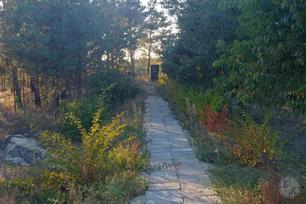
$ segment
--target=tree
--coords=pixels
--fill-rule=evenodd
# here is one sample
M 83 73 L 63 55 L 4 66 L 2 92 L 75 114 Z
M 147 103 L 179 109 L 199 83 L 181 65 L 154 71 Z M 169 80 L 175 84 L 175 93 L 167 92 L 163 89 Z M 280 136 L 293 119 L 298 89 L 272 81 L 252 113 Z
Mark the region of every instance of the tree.
M 145 27 L 144 25 L 144 21 L 147 15 L 144 10 L 144 9 L 143 5 L 142 7 L 139 0 L 126 0 L 126 1 L 122 6 L 120 10 L 121 15 L 123 15 L 125 19 L 125 39 L 127 44 L 127 48 L 129 55 L 131 63 L 131 71 L 132 69 L 134 73 L 135 71 L 135 53 L 139 46 L 139 41 L 144 35 L 144 31 Z
M 4 20 L 4 32 L 2 42 L 4 48 L 3 52 L 10 59 L 14 59 L 20 67 L 30 74 L 31 78 L 31 87 L 35 97 L 35 103 L 39 108 L 41 104 L 39 84 L 43 84 L 47 77 L 52 77 L 58 80 L 66 81 L 66 86 L 74 85 L 76 89 L 80 90 L 80 85 L 81 75 L 84 71 L 85 60 L 87 53 L 86 45 L 87 41 L 88 9 L 89 3 L 83 0 L 77 2 L 61 1 L 29 1 L 18 1 L 5 5 Z M 58 88 L 54 87 L 55 93 Z M 71 80 L 67 82 L 67 79 Z
M 228 46 L 226 52 L 216 64 L 230 69 L 229 83 L 230 87 L 236 86 L 234 91 L 227 90 L 234 96 L 245 96 L 241 100 L 248 102 L 255 101 L 264 105 L 288 105 L 297 110 L 306 111 L 306 87 L 305 64 L 305 28 L 306 17 L 302 10 L 306 7 L 305 1 L 245 1 L 236 0 L 232 1 L 224 1 L 222 5 L 224 8 L 233 7 L 239 10 L 239 38 L 233 43 Z
M 22 108 L 23 106 L 21 94 L 21 90 L 17 74 L 18 68 L 17 70 L 16 63 L 13 63 L 13 60 L 9 58 L 8 57 L 5 53 L 0 53 L 2 59 L 1 61 L 3 69 L 3 72 L 6 71 L 10 72 L 12 84 L 12 91 L 14 96 L 15 102 L 14 106 L 15 108 L 15 112 L 18 108 Z M 15 1 L 0 1 L 2 2 L 1 15 L 2 17 L 6 12 L 6 8 L 9 6 L 13 5 Z M 6 19 L 5 18 L 1 18 L 1 35 L 0 33 L 1 38 L 3 38 L 5 34 L 4 30 L 5 30 Z M 4 46 L 3 41 L 0 45 L 1 45 L 1 50 L 3 50 Z
M 163 12 L 157 10 L 158 4 L 157 0 L 154 0 L 149 2 L 148 7 L 148 15 L 145 21 L 145 31 L 146 35 L 143 41 L 144 46 L 147 48 L 148 54 L 147 72 L 149 72 L 151 63 L 152 52 L 155 48 L 156 51 L 161 45 L 161 43 L 169 34 L 169 23 L 167 19 L 167 18 Z
M 1 20 L 0 51 L 1 61 L 6 62 L 14 83 L 13 85 L 17 103 L 21 105 L 19 79 L 18 72 L 21 70 L 27 74 L 30 78 L 30 87 L 33 93 L 35 103 L 38 108 L 48 104 L 58 106 L 61 96 L 72 97 L 81 95 L 83 90 L 82 83 L 89 73 L 92 74 L 101 69 L 118 69 L 124 61 L 125 49 L 130 51 L 132 67 L 134 70 L 134 54 L 143 30 L 143 23 L 145 16 L 144 9 L 140 4 L 139 0 L 77 0 L 73 1 L 65 0 L 54 0 L 34 1 L 30 0 L 20 1 L 11 0 L 13 1 L 3 1 L 3 7 L 1 10 Z
M 219 73 L 213 68 L 213 63 L 220 56 L 221 50 L 217 47 L 220 41 L 230 42 L 234 40 L 236 29 L 235 11 L 231 9 L 220 11 L 218 6 L 221 0 L 210 1 L 212 0 L 195 1 L 193 0 L 188 0 L 177 9 L 177 1 L 168 1 L 168 5 L 165 6 L 179 10 L 172 10 L 172 13 L 176 13 L 178 20 L 178 25 L 181 32 L 174 39 L 170 39 L 164 53 L 164 70 L 171 76 L 178 79 L 182 82 L 194 84 L 200 84 L 208 86 L 211 86 L 212 79 Z
M 96 20 L 92 22 L 94 36 L 91 43 L 90 50 L 90 60 L 100 65 L 105 66 L 109 69 L 114 68 L 118 65 L 118 62 L 122 61 L 124 54 L 124 50 L 128 50 L 131 60 L 131 68 L 134 69 L 134 54 L 138 46 L 138 42 L 143 34 L 143 23 L 145 16 L 144 9 L 138 0 L 121 0 L 117 1 L 99 0 L 94 2 L 94 15 Z M 101 62 L 101 55 L 103 55 L 104 61 Z
M 177 15 L 180 33 L 166 43 L 163 56 L 164 64 L 164 69 L 168 75 L 182 82 L 204 88 L 217 90 L 236 103 L 241 104 L 255 103 L 267 106 L 272 105 L 290 107 L 295 110 L 306 112 L 306 99 L 305 50 L 305 27 L 306 17 L 303 11 L 306 6 L 305 1 L 291 1 L 281 0 L 277 1 L 265 0 L 260 1 L 254 0 L 247 1 L 241 0 L 221 0 L 211 1 L 207 0 L 199 1 L 189 0 L 185 1 L 173 0 L 168 0 L 166 6 L 172 13 Z

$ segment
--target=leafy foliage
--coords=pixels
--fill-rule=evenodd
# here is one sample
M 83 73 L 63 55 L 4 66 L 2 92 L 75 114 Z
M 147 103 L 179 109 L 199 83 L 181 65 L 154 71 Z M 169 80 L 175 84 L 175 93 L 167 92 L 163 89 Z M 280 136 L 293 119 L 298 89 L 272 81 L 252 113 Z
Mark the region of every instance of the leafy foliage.
M 167 92 L 174 101 L 181 111 L 184 112 L 193 111 L 195 115 L 194 116 L 199 120 L 205 120 L 205 114 L 202 114 L 210 109 L 214 112 L 221 112 L 226 104 L 225 97 L 213 91 L 208 91 L 204 89 L 200 88 L 196 88 L 191 86 L 185 86 L 180 84 L 174 80 L 166 76 L 165 76 L 160 79 L 161 86 L 167 89 Z M 194 111 L 190 109 L 190 106 L 194 107 Z
M 38 75 L 42 73 L 55 76 L 61 76 L 66 77 L 62 74 L 68 72 L 76 74 L 82 70 L 86 54 L 86 44 L 89 30 L 89 11 L 90 5 L 88 1 L 78 1 L 79 7 L 68 1 L 48 1 L 36 2 L 25 0 L 27 1 L 13 1 L 4 4 L 5 13 L 4 17 L 4 34 L 1 40 L 4 44 L 5 52 L 8 56 L 23 65 L 26 70 L 30 73 Z
M 275 166 L 277 160 L 281 159 L 281 145 L 277 133 L 272 131 L 269 125 L 269 121 L 268 116 L 263 124 L 258 124 L 251 119 L 246 117 L 243 121 L 236 123 L 231 121 L 228 127 L 224 129 L 222 134 L 225 140 L 229 145 L 230 149 L 232 153 L 236 158 L 244 164 L 250 166 Z
M 91 126 L 94 115 L 98 110 L 102 116 L 101 121 L 105 121 L 108 120 L 112 111 L 116 106 L 121 105 L 127 100 L 135 98 L 140 92 L 140 90 L 131 76 L 121 74 L 116 71 L 109 71 L 105 72 L 98 72 L 95 74 L 88 77 L 86 84 L 87 94 L 83 97 L 79 99 L 64 101 L 60 106 L 59 118 L 58 123 L 61 131 L 65 136 L 74 140 L 75 141 L 80 141 L 81 137 L 80 133 L 75 127 L 74 121 L 75 117 L 80 119 L 84 129 L 89 130 Z
M 139 93 L 139 89 L 137 86 L 133 77 L 125 74 L 121 74 L 116 71 L 108 71 L 104 72 L 98 72 L 93 75 L 89 76 L 86 82 L 86 87 L 88 90 L 88 96 L 100 96 L 106 104 L 110 104 L 109 105 L 123 102 L 128 98 L 133 98 Z
M 198 157 L 205 162 L 213 163 L 215 167 L 210 170 L 213 175 L 213 185 L 224 203 L 260 203 L 264 202 L 266 198 L 279 198 L 277 194 L 272 194 L 275 190 L 274 186 L 266 186 L 266 183 L 272 182 L 270 176 L 262 169 L 269 169 L 274 168 L 280 164 L 278 163 L 282 158 L 282 148 L 281 141 L 277 132 L 271 130 L 268 114 L 264 123 L 257 123 L 249 117 L 244 114 L 235 114 L 243 118 L 235 120 L 233 115 L 225 107 L 223 110 L 225 99 L 218 95 L 217 92 L 209 91 L 199 91 L 194 88 L 181 85 L 173 80 L 163 76 L 161 79 L 161 85 L 165 88 L 167 96 L 175 105 L 177 113 L 185 119 L 185 125 L 190 129 L 190 133 L 197 146 Z M 211 108 L 215 104 L 221 104 L 215 108 Z M 203 108 L 207 114 L 203 116 Z M 208 134 L 206 128 L 213 133 Z M 198 106 L 202 109 L 194 108 Z M 215 102 L 220 101 L 220 103 Z
M 91 128 L 88 132 L 83 128 L 80 121 L 76 117 L 74 122 L 81 134 L 82 138 L 82 143 L 79 148 L 72 144 L 70 141 L 59 134 L 55 133 L 56 134 L 43 133 L 42 138 L 51 157 L 48 163 L 59 169 L 59 172 L 50 172 L 51 181 L 54 173 L 54 177 L 60 173 L 64 174 L 73 181 L 78 183 L 83 184 L 99 180 L 103 180 L 103 178 L 109 171 L 111 161 L 108 161 L 113 144 L 112 143 L 123 131 L 125 125 L 121 123 L 122 116 L 116 117 L 110 125 L 104 126 L 100 126 L 100 115 L 98 112 L 94 118 Z
M 215 136 L 218 141 L 214 141 L 218 143 L 222 142 L 222 146 L 226 149 L 242 163 L 249 166 L 274 166 L 277 160 L 281 159 L 281 142 L 278 136 L 277 132 L 272 131 L 269 122 L 270 119 L 268 114 L 263 124 L 259 124 L 257 123 L 249 117 L 244 115 L 241 119 L 232 119 L 228 108 L 220 97 L 214 92 L 198 92 L 191 88 L 180 86 L 174 81 L 169 78 L 166 82 L 167 93 L 182 113 L 186 115 L 190 118 L 190 114 L 194 115 L 192 123 L 200 123 L 206 127 L 209 131 L 217 133 Z M 217 109 L 211 107 L 216 107 L 216 103 L 221 108 Z M 201 109 L 195 108 L 193 109 L 189 106 L 198 107 Z M 220 104 L 216 102 L 220 100 Z
M 272 110 L 276 112 L 286 112 L 295 118 L 302 117 L 305 112 L 305 86 L 306 82 L 305 67 L 305 1 L 271 0 L 236 0 L 194 1 L 166 0 L 165 7 L 178 18 L 179 33 L 164 44 L 163 61 L 163 69 L 174 83 L 170 84 L 163 82 L 172 100 L 177 104 L 180 114 L 187 116 L 190 123 L 192 133 L 196 132 L 200 155 L 205 161 L 216 163 L 220 160 L 222 165 L 237 162 L 237 175 L 233 175 L 229 165 L 221 166 L 224 172 L 216 186 L 225 203 L 258 203 L 267 202 L 272 203 L 283 202 L 278 192 L 277 180 L 272 177 L 263 182 L 257 181 L 262 176 L 255 173 L 255 178 L 249 178 L 255 168 L 250 168 L 250 175 L 241 177 L 242 169 L 246 166 L 260 168 L 264 167 L 273 172 L 276 168 L 285 174 L 283 169 L 278 169 L 282 164 L 282 145 L 282 140 L 274 129 L 279 128 L 282 132 L 281 136 L 288 138 L 298 136 L 286 129 L 290 124 L 283 121 L 285 128 L 280 128 L 281 124 L 275 125 L 278 120 L 274 116 L 272 123 L 267 119 L 262 123 L 263 113 L 254 120 L 243 115 L 245 111 L 252 111 L 247 107 L 254 106 Z M 200 120 L 211 132 L 218 128 L 220 122 L 223 128 L 218 132 L 208 136 L 203 129 L 197 127 Z M 221 111 L 225 104 L 229 111 Z M 297 175 L 300 170 L 295 167 L 294 171 Z M 278 119 L 286 121 L 285 117 L 281 119 L 281 113 Z M 287 163 L 285 168 L 293 167 Z M 251 181 L 251 189 L 247 184 Z M 300 157 L 306 157 L 301 152 Z M 237 180 L 242 180 L 242 186 Z M 219 174 L 214 173 L 217 179 Z M 231 182 L 221 183 L 227 180 Z M 293 151 L 298 152 L 298 148 Z M 231 156 L 227 157 L 228 152 Z
M 97 97 L 92 97 L 88 99 L 84 99 L 68 101 L 62 104 L 60 108 L 60 115 L 58 123 L 60 131 L 67 137 L 74 140 L 80 141 L 81 137 L 80 133 L 76 127 L 76 124 L 72 121 L 75 121 L 75 118 L 79 118 L 81 123 L 86 130 L 89 130 L 91 126 L 92 120 L 94 116 L 94 115 L 97 111 L 98 110 L 102 115 L 107 113 L 106 108 L 107 108 L 104 101 L 103 101 L 101 97 L 95 96 Z
M 286 106 L 295 111 L 301 112 L 305 111 L 305 67 L 304 59 L 305 53 L 305 16 L 303 12 L 306 3 L 302 1 L 274 1 L 270 0 L 258 1 L 254 0 L 248 1 L 239 0 L 197 1 L 190 0 L 182 3 L 178 15 L 178 23 L 181 31 L 176 38 L 169 40 L 165 47 L 164 58 L 164 65 L 166 73 L 171 77 L 185 83 L 200 85 L 206 89 L 212 88 L 232 99 L 238 104 L 256 103 L 268 106 Z
M 129 67 L 123 65 L 128 64 L 124 58 L 127 50 L 133 54 L 139 46 L 138 42 L 143 35 L 143 27 L 146 14 L 139 0 L 126 0 L 112 1 L 106 0 L 90 1 L 86 0 L 68 1 L 55 1 L 47 0 L 34 2 L 29 0 L 21 1 L 14 0 L 10 1 L 1 1 L 3 5 L 0 12 L 1 32 L 0 36 L 1 52 L 0 67 L 4 67 L 12 75 L 15 104 L 21 108 L 26 100 L 25 95 L 20 92 L 29 89 L 34 95 L 37 108 L 46 107 L 54 113 L 60 102 L 68 98 L 79 97 L 86 90 L 84 86 L 89 77 L 102 70 L 128 71 Z M 135 63 L 132 55 L 132 67 Z
M 228 108 L 226 107 L 225 106 L 221 112 L 214 112 L 210 107 L 206 107 L 206 109 L 203 114 L 204 114 L 204 120 L 203 122 L 205 126 L 206 126 L 208 130 L 213 132 L 217 132 L 221 130 L 226 127 L 226 120 L 228 116 Z
M 177 40 L 170 39 L 166 45 L 165 51 L 163 55 L 164 59 L 164 65 L 165 71 L 169 76 L 187 84 L 211 86 L 211 79 L 218 74 L 217 70 L 213 69 L 213 63 L 221 53 L 217 46 L 219 41 L 231 42 L 235 36 L 236 20 L 234 11 L 230 9 L 220 13 L 218 9 L 219 0 L 213 1 L 208 0 L 196 1 L 189 0 L 184 3 L 183 8 L 178 16 L 178 25 L 181 31 L 176 38 Z
M 132 197 L 142 192 L 146 187 L 146 181 L 139 174 L 147 165 L 146 159 L 141 152 L 141 144 L 136 136 L 127 135 L 125 119 L 123 114 L 114 117 L 111 123 L 105 125 L 101 125 L 100 118 L 100 112 L 97 112 L 92 122 L 90 129 L 86 130 L 81 123 L 80 119 L 75 117 L 73 122 L 81 134 L 83 141 L 79 144 L 75 144 L 69 139 L 59 133 L 45 132 L 41 135 L 41 140 L 48 152 L 48 157 L 43 163 L 35 168 L 30 168 L 30 173 L 27 174 L 27 178 L 18 178 L 0 182 L 1 193 L 5 195 L 9 192 L 21 201 L 52 203 L 57 202 L 84 202 L 96 203 L 102 201 L 108 203 L 125 203 Z

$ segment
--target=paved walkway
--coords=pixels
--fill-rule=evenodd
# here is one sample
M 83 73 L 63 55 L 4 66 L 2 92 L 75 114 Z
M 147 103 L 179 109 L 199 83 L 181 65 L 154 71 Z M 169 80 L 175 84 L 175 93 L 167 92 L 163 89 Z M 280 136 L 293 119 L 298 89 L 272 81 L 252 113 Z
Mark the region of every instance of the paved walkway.
M 167 102 L 155 94 L 154 89 L 149 90 L 150 95 L 147 99 L 146 104 L 146 116 L 145 116 L 147 132 L 147 138 L 149 142 L 148 146 L 151 156 L 150 160 L 151 168 L 149 179 L 149 189 L 146 193 L 144 199 L 145 204 L 159 204 L 182 203 L 186 204 L 215 203 L 220 203 L 220 199 L 215 194 L 210 187 L 210 183 L 207 171 L 207 165 L 203 164 L 197 159 L 189 142 L 186 134 L 178 123 L 168 106 Z

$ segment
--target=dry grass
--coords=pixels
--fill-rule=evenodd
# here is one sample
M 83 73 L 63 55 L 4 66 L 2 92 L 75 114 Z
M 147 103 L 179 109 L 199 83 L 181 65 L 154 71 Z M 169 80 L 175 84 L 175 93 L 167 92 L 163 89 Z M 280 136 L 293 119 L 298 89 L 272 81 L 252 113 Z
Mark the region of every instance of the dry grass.
M 21 178 L 25 178 L 27 177 L 27 173 L 29 169 L 28 167 L 15 166 L 11 166 L 4 164 L 0 164 L 0 183 L 9 180 Z M 0 196 L 0 203 L 3 204 L 15 204 L 16 202 L 16 200 L 17 190 L 11 190 L 10 192 L 6 192 Z
M 22 112 L 16 112 L 12 111 L 7 108 L 0 105 L 0 138 L 2 135 L 5 136 L 11 134 L 24 134 L 26 133 L 31 135 L 32 134 L 41 131 L 47 130 L 51 130 L 54 126 L 55 120 L 54 116 L 50 115 L 50 114 L 32 107 L 27 107 L 27 110 Z
M 11 91 L 7 90 L 8 91 L 0 91 L 0 106 L 2 106 L 8 109 L 9 110 L 13 111 L 14 109 L 14 97 Z
M 283 199 L 279 191 L 279 184 L 281 180 L 281 178 L 280 176 L 276 176 L 273 178 L 270 179 L 272 180 L 262 182 L 259 184 L 261 191 L 263 195 L 263 198 L 266 204 L 277 204 L 282 203 Z
M 15 204 L 16 202 L 16 200 L 14 196 L 10 195 L 5 195 L 0 198 L 0 203 L 3 204 Z
M 5 164 L 1 163 L 3 164 L 0 164 L 0 180 L 7 180 L 19 178 L 23 178 L 26 177 L 27 173 L 29 169 L 29 167 L 21 166 L 12 166 Z

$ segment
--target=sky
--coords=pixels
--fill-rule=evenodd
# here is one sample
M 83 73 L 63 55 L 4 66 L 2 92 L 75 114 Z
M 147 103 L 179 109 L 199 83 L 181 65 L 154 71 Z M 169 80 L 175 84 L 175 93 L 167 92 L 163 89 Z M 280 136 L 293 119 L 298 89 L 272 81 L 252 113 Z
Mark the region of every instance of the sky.
M 143 5 L 145 5 L 151 0 L 140 0 Z
M 162 11 L 164 12 L 168 19 L 173 25 L 172 28 L 173 28 L 173 32 L 177 33 L 178 31 L 175 24 L 176 24 L 176 18 L 172 16 L 170 16 L 166 10 L 161 7 L 163 6 L 159 5 L 157 6 L 157 10 Z M 143 4 L 145 7 L 148 3 L 149 2 L 152 0 L 140 0 L 141 4 Z M 158 0 L 158 2 L 162 2 L 162 0 Z
M 149 1 L 150 3 L 150 0 L 140 0 L 140 1 L 145 7 L 148 3 Z M 158 5 L 157 8 L 158 10 L 162 10 L 161 6 Z

